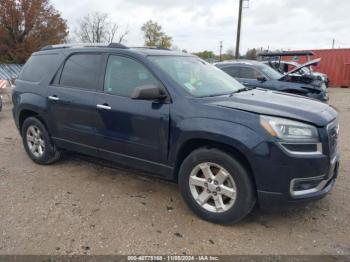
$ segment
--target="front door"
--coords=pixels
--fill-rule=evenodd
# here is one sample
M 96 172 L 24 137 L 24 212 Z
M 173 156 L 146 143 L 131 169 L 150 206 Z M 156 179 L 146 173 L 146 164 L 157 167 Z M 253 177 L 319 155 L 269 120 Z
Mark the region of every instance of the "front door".
M 169 112 L 170 104 L 165 102 L 144 100 L 135 100 L 130 97 L 136 87 L 146 85 L 160 85 L 160 83 L 152 73 L 141 63 L 129 57 L 115 55 L 111 55 L 108 59 L 105 76 L 103 92 L 96 95 L 95 102 L 98 111 L 99 121 L 96 128 L 96 132 L 101 154 L 115 157 L 126 156 L 130 159 L 140 160 L 144 160 L 157 163 L 164 163 L 167 158 L 169 127 Z
M 262 87 L 263 86 L 263 82 L 262 82 L 257 79 L 257 78 L 262 75 L 256 70 L 250 67 L 245 66 L 242 66 L 238 67 L 240 71 L 239 76 L 237 79 L 239 81 L 244 85 L 247 87 L 251 87 L 253 88 L 258 87 Z

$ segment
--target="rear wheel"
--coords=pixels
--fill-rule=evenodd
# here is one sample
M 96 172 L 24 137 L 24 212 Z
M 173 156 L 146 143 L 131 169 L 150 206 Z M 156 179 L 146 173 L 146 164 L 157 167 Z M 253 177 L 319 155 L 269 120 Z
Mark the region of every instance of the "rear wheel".
M 197 215 L 206 220 L 216 223 L 233 223 L 237 222 L 246 216 L 252 209 L 256 200 L 253 184 L 248 173 L 245 169 L 238 161 L 228 154 L 218 149 L 213 149 L 201 148 L 191 153 L 184 161 L 180 169 L 179 179 L 179 183 L 182 194 L 186 202 L 189 206 Z
M 34 117 L 28 117 L 24 122 L 22 128 L 22 138 L 24 147 L 27 153 L 31 159 L 35 162 L 39 164 L 45 165 L 50 164 L 56 161 L 60 158 L 60 153 L 52 142 L 48 132 L 46 128 L 41 121 Z

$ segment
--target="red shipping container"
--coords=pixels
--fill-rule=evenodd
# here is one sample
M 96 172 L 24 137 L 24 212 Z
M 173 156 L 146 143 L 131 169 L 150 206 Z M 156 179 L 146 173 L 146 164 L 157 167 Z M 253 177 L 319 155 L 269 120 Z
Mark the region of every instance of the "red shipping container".
M 330 86 L 335 87 L 350 87 L 350 48 L 344 48 L 340 49 L 329 49 L 307 50 L 302 51 L 311 51 L 315 54 L 309 58 L 312 59 L 321 58 L 321 63 L 317 66 L 313 67 L 314 71 L 315 71 L 327 74 L 330 80 Z M 293 60 L 301 64 L 306 62 L 308 58 L 305 56 L 298 57 L 284 57 L 283 60 Z

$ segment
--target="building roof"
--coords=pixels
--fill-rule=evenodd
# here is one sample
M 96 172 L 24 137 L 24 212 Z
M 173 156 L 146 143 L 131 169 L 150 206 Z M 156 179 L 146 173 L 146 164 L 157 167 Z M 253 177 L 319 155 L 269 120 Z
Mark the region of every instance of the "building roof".
M 304 56 L 313 55 L 315 54 L 311 51 L 287 51 L 277 52 L 273 52 L 267 51 L 269 52 L 263 52 L 258 54 L 258 56 L 272 57 L 281 56 Z

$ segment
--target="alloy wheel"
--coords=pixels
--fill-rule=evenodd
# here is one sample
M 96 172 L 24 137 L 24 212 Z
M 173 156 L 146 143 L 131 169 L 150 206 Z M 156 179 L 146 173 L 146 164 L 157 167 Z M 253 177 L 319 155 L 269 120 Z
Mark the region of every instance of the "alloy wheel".
M 199 164 L 195 166 L 190 175 L 189 179 L 189 183 L 190 189 L 192 196 L 199 205 L 206 210 L 212 212 L 217 213 L 221 213 L 229 210 L 235 203 L 237 194 L 237 190 L 235 182 L 233 178 L 227 170 L 223 167 L 217 164 L 208 162 L 204 162 Z
M 30 151 L 36 158 L 38 158 L 42 157 L 45 151 L 45 142 L 41 131 L 38 127 L 34 125 L 30 125 L 27 130 L 26 135 L 27 144 Z

